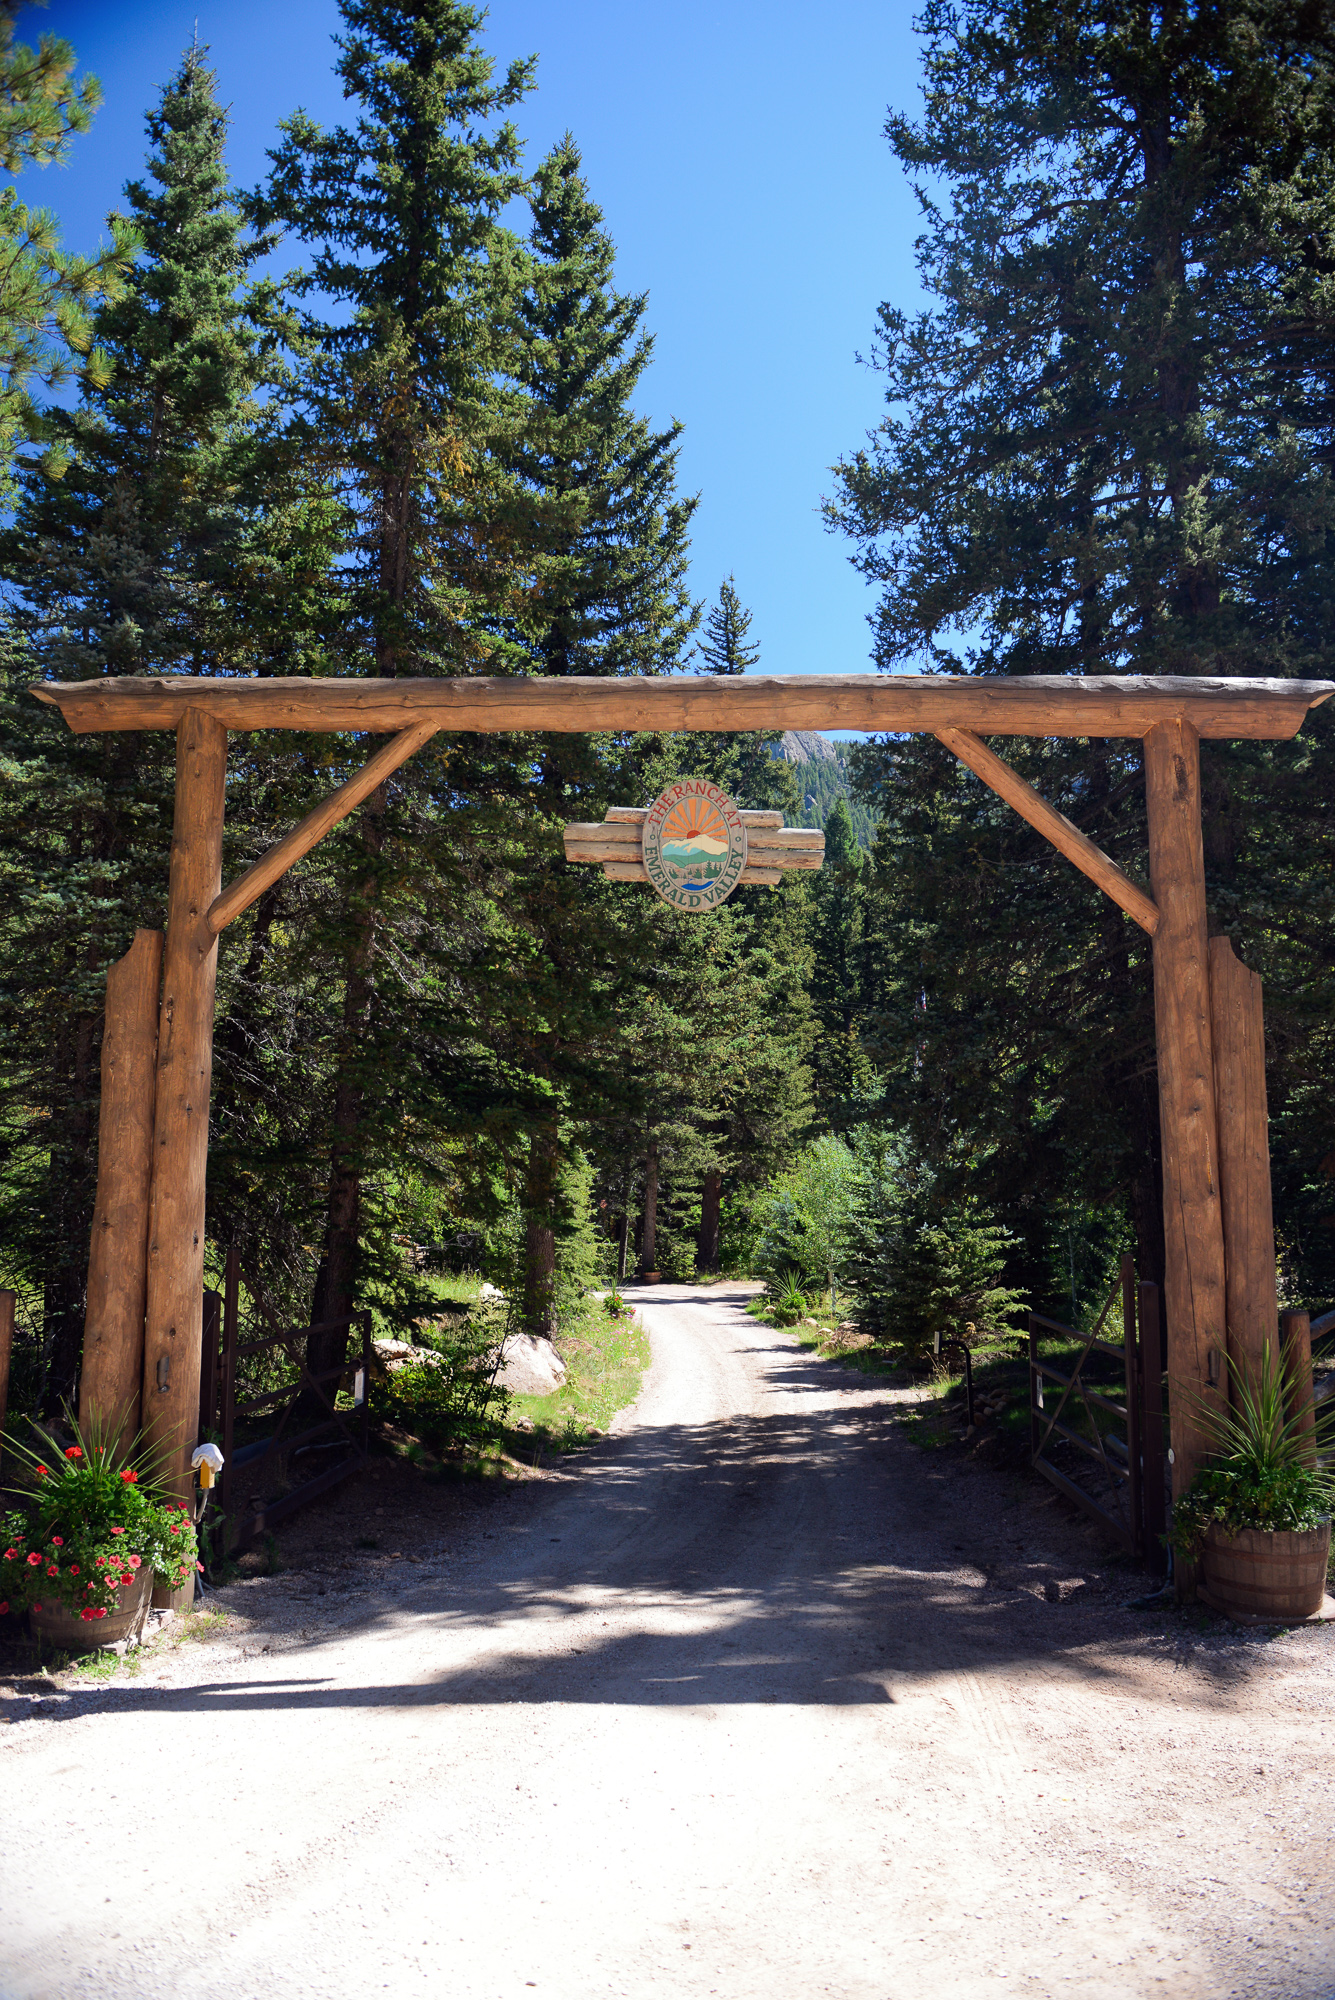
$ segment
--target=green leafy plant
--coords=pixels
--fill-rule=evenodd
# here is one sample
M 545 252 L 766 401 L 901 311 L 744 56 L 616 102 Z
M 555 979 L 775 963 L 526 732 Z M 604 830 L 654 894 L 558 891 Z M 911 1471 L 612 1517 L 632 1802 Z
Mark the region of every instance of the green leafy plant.
M 0 1556 L 0 1613 L 59 1605 L 91 1623 L 117 1609 L 146 1566 L 169 1588 L 178 1589 L 199 1564 L 195 1529 L 188 1506 L 164 1494 L 158 1483 L 159 1455 L 144 1449 L 123 1453 L 96 1424 L 85 1430 L 71 1423 L 68 1444 L 34 1422 L 37 1449 L 11 1438 L 6 1444 L 23 1466 L 24 1486 L 14 1490 L 21 1504 L 3 1517 Z
M 1329 1422 L 1318 1421 L 1316 1438 L 1304 1426 L 1307 1385 L 1274 1356 L 1267 1341 L 1259 1371 L 1232 1370 L 1232 1404 L 1225 1413 L 1201 1403 L 1200 1411 L 1215 1448 L 1175 1505 L 1171 1540 L 1176 1548 L 1188 1553 L 1198 1549 L 1207 1529 L 1216 1524 L 1232 1535 L 1249 1529 L 1272 1532 L 1314 1530 L 1329 1516 L 1335 1494 L 1335 1480 L 1317 1464 L 1317 1449 L 1329 1433 Z
M 809 1311 L 809 1302 L 801 1287 L 799 1272 L 790 1269 L 771 1280 L 767 1295 L 769 1300 L 768 1316 L 782 1325 L 792 1325 L 806 1317 Z
M 370 1396 L 372 1418 L 392 1424 L 438 1452 L 489 1443 L 496 1437 L 508 1409 L 509 1393 L 496 1382 L 502 1330 L 498 1319 L 486 1315 L 439 1339 L 436 1355 L 372 1380 Z

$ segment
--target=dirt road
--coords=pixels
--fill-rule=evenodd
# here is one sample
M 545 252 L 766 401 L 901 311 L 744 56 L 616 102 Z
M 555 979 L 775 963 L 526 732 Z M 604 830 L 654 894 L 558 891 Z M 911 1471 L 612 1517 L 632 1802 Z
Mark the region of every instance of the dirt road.
M 339 1588 L 341 1552 L 312 1553 L 301 1573 L 229 1592 L 240 1637 L 180 1649 L 139 1679 L 34 1705 L 14 1696 L 0 1747 L 0 1991 L 10 2000 L 85 1994 L 260 2000 L 419 1993 L 459 2000 L 719 1995 L 724 2000 L 976 2000 L 976 1996 L 1319 1996 L 1335 1993 L 1332 1926 L 1331 1641 L 1326 1630 L 1261 1640 L 1196 1620 L 1122 1610 L 1139 1579 L 1105 1572 L 1097 1545 L 1031 1488 L 918 1451 L 896 1423 L 896 1392 L 824 1363 L 741 1314 L 735 1290 L 643 1293 L 655 1358 L 638 1403 L 569 1478 L 510 1489 L 476 1505 L 449 1541 L 402 1542 L 374 1585 Z

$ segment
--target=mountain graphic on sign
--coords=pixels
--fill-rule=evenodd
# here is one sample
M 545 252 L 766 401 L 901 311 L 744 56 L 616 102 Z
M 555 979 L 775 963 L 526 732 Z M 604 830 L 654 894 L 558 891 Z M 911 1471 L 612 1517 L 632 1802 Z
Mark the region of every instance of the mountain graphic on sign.
M 664 840 L 662 844 L 662 852 L 665 857 L 678 865 L 687 866 L 702 858 L 716 858 L 728 853 L 728 842 L 705 834 L 698 834 L 684 839 Z
M 678 866 L 689 866 L 692 862 L 716 859 L 727 854 L 730 845 L 728 830 L 722 814 L 712 800 L 698 796 L 690 796 L 677 801 L 664 817 L 660 838 L 663 857 Z

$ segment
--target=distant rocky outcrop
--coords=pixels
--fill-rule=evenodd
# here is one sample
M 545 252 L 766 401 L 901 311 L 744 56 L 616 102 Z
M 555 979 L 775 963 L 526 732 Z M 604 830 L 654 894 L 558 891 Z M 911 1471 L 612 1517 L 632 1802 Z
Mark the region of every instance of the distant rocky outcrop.
M 799 765 L 811 762 L 826 762 L 838 765 L 840 759 L 833 743 L 818 732 L 789 730 L 784 732 L 780 741 L 775 747 L 776 755 L 790 764 Z
M 866 805 L 851 795 L 848 764 L 849 746 L 842 741 L 837 743 L 816 731 L 788 730 L 770 746 L 772 756 L 793 766 L 802 795 L 802 807 L 794 823 L 823 831 L 837 802 L 842 799 L 849 810 L 855 839 L 864 850 L 871 847 L 875 831 L 875 819 Z

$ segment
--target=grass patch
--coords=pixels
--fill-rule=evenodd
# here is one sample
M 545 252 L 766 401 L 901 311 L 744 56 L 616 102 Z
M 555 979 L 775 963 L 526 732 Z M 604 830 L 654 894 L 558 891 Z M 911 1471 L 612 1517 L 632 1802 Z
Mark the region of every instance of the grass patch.
M 227 1624 L 227 1612 L 221 1609 L 211 1610 L 194 1609 L 183 1615 L 183 1624 L 179 1635 L 182 1641 L 201 1642 L 220 1636 Z
M 614 1416 L 635 1399 L 650 1358 L 648 1334 L 640 1320 L 627 1309 L 615 1317 L 609 1315 L 604 1299 L 589 1296 L 555 1341 L 568 1374 L 562 1388 L 550 1397 L 513 1396 L 507 1425 L 512 1452 L 522 1459 L 535 1447 L 550 1446 L 566 1450 L 577 1449 L 596 1431 L 605 1432 Z M 528 1417 L 533 1431 L 516 1430 L 515 1418 Z
M 872 1337 L 853 1328 L 845 1310 L 831 1311 L 827 1308 L 810 1308 L 796 1323 L 783 1313 L 776 1313 L 773 1301 L 764 1293 L 760 1293 L 743 1309 L 760 1323 L 791 1333 L 802 1347 L 817 1354 L 821 1359 L 832 1360 L 870 1375 L 881 1376 L 897 1371 L 897 1366 L 885 1348 L 877 1345 Z
M 124 1661 L 114 1651 L 100 1649 L 71 1661 L 69 1671 L 83 1682 L 103 1682 L 111 1679 Z

